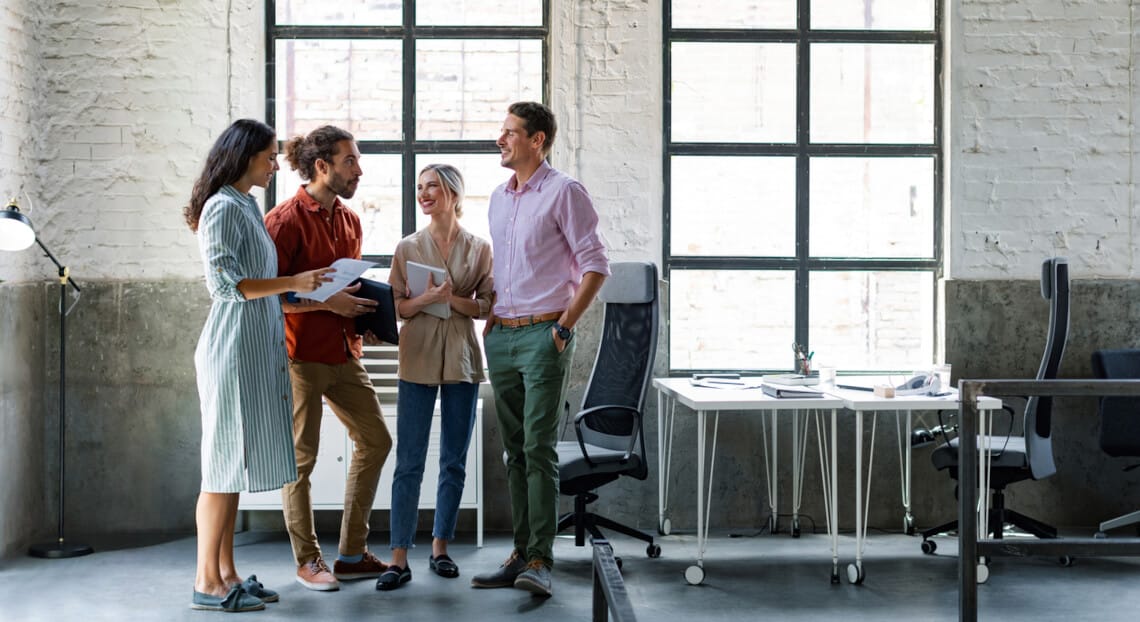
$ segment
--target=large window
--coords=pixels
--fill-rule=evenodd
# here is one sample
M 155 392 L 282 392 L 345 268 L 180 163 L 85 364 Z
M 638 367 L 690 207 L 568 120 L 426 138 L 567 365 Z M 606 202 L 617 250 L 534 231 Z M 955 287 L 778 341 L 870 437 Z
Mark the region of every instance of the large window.
M 669 358 L 671 370 L 787 370 L 793 367 L 793 342 L 817 352 L 813 361 L 847 370 L 908 370 L 932 363 L 936 354 L 936 285 L 942 266 L 941 0 L 673 0 L 665 2 L 665 200 L 663 253 L 670 294 Z
M 357 194 L 346 204 L 360 215 L 364 231 L 363 254 L 387 268 L 398 240 L 426 224 L 415 201 L 416 174 L 425 163 L 444 162 L 458 166 L 467 183 L 462 226 L 488 239 L 487 205 L 491 191 L 509 176 L 500 166 L 495 143 L 509 103 L 521 100 L 547 101 L 546 64 L 548 44 L 548 0 L 270 0 L 267 4 L 267 118 L 282 141 L 328 123 L 351 131 L 359 142 L 364 173 Z M 269 195 L 274 204 L 294 194 L 302 180 L 284 164 Z

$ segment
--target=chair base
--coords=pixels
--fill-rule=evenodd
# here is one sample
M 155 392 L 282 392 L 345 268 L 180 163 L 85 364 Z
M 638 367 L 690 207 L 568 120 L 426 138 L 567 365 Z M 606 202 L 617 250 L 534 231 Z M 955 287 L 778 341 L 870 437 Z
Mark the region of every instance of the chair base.
M 1045 539 L 1052 539 L 1057 537 L 1057 529 L 1052 526 L 1013 510 L 1004 507 L 1004 495 L 1001 490 L 995 490 L 993 496 L 993 507 L 989 510 L 987 535 L 992 535 L 993 539 L 1002 539 L 1005 524 L 1010 524 L 1038 538 Z M 935 536 L 957 530 L 959 525 L 957 519 L 946 523 L 923 531 L 922 536 L 924 541 Z
M 1134 524 L 1140 523 L 1140 511 L 1137 511 L 1100 523 L 1099 530 L 1103 532 L 1113 529 Z
M 561 532 L 572 526 L 575 528 L 575 546 L 585 546 L 585 535 L 588 531 L 594 538 L 601 539 L 605 538 L 599 528 L 606 528 L 646 542 L 652 547 L 654 538 L 645 532 L 622 524 L 605 517 L 586 510 L 587 504 L 597 499 L 597 495 L 590 493 L 582 493 L 575 496 L 575 508 L 573 512 L 567 513 L 560 517 L 557 527 L 557 532 Z

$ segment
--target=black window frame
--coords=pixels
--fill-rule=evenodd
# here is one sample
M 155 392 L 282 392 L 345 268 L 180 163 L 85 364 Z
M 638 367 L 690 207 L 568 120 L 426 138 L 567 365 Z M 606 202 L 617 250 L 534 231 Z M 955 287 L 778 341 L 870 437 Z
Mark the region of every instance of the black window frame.
M 415 233 L 417 210 L 414 189 L 416 181 L 416 159 L 418 155 L 438 153 L 455 154 L 484 154 L 499 153 L 493 136 L 483 140 L 416 140 L 416 41 L 429 39 L 540 40 L 542 60 L 541 74 L 543 104 L 550 101 L 550 0 L 542 0 L 542 24 L 538 26 L 424 26 L 416 24 L 416 0 L 403 0 L 401 24 L 380 26 L 318 25 L 277 25 L 276 20 L 276 0 L 269 0 L 265 3 L 266 105 L 266 122 L 275 128 L 276 117 L 276 42 L 283 39 L 368 40 L 398 40 L 402 42 L 401 140 L 356 140 L 362 154 L 401 154 L 401 205 L 402 237 Z M 391 266 L 392 254 L 369 254 L 362 259 L 377 262 L 383 269 Z M 276 177 L 267 189 L 267 197 L 276 197 Z
M 944 153 L 943 18 L 944 0 L 934 0 L 933 30 L 811 30 L 811 0 L 797 0 L 796 29 L 672 28 L 672 0 L 663 1 L 663 235 L 662 240 L 663 278 L 669 280 L 673 270 L 779 270 L 795 272 L 794 339 L 810 349 L 809 274 L 824 271 L 867 271 L 930 272 L 936 281 L 943 277 L 944 263 Z M 796 160 L 795 207 L 795 257 L 681 256 L 671 254 L 671 159 L 676 156 L 794 156 Z M 676 42 L 751 43 L 794 43 L 796 47 L 796 143 L 673 142 L 671 131 L 672 44 Z M 914 156 L 933 158 L 933 244 L 931 257 L 893 258 L 810 257 L 810 161 L 812 156 L 855 157 L 885 157 Z M 933 44 L 934 58 L 933 78 L 934 108 L 933 142 L 928 144 L 873 143 L 811 143 L 810 138 L 810 45 L 818 43 L 924 43 Z M 794 367 L 795 359 L 789 348 L 787 369 L 675 369 L 671 355 L 672 329 L 665 334 L 670 376 L 701 372 L 725 372 L 786 371 Z M 932 321 L 935 336 L 943 312 L 935 303 Z M 938 287 L 933 294 L 937 303 Z

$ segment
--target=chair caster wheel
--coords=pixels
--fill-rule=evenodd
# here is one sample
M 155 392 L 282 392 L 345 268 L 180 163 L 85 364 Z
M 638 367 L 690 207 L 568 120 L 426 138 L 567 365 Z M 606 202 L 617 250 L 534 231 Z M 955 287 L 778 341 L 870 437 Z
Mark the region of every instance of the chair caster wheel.
M 661 522 L 658 529 L 660 535 L 669 535 L 671 532 L 671 520 L 668 518 L 664 518 Z
M 834 569 L 831 571 L 830 582 L 833 586 L 834 585 L 840 584 L 840 576 L 838 570 Z
M 659 558 L 661 554 L 661 547 L 656 544 L 649 544 L 646 550 L 648 558 Z
M 700 585 L 705 577 L 705 572 L 701 566 L 694 565 L 687 568 L 684 573 L 686 581 L 691 585 Z
M 984 584 L 988 580 L 989 576 L 989 569 L 987 564 L 981 563 L 977 565 L 976 574 L 978 584 Z
M 861 566 L 854 564 L 849 564 L 847 568 L 847 575 L 849 583 L 856 585 L 861 585 L 864 581 L 866 576 L 865 571 Z
M 614 556 L 614 558 L 616 565 L 620 572 L 623 566 L 623 562 L 622 558 L 618 556 Z
M 921 549 L 924 554 L 930 555 L 934 554 L 937 549 L 937 546 L 935 542 L 931 540 L 923 540 L 921 544 Z
M 1074 564 L 1075 558 L 1069 555 L 1063 555 L 1058 560 L 1059 564 L 1063 567 L 1070 567 Z

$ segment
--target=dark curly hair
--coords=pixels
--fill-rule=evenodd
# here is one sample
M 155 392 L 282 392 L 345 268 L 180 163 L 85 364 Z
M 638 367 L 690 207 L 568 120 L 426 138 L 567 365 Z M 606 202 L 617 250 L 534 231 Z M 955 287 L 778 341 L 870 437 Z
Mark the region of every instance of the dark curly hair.
M 315 161 L 320 159 L 331 164 L 338 143 L 344 140 L 355 141 L 354 136 L 346 130 L 329 125 L 325 125 L 315 129 L 306 136 L 297 136 L 288 140 L 284 147 L 285 158 L 290 164 L 292 169 L 297 171 L 305 181 L 311 181 L 315 173 Z

